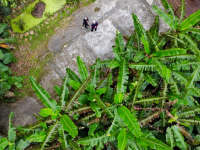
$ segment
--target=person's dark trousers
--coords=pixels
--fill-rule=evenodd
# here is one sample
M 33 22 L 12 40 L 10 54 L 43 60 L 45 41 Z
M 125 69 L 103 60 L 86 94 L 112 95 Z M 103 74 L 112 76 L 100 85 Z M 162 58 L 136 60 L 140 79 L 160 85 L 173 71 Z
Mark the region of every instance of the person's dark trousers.
M 82 26 L 85 26 L 85 28 L 88 28 L 89 25 L 86 23 Z
M 94 29 L 95 29 L 96 32 L 97 28 L 93 28 L 91 29 L 92 33 Z

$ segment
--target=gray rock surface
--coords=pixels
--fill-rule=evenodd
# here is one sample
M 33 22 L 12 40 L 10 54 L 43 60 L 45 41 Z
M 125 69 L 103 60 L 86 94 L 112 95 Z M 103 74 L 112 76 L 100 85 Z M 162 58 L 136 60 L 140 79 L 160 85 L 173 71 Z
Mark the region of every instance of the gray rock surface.
M 9 104 L 11 103 L 1 103 L 0 106 L 0 111 L 1 109 L 0 116 L 0 131 L 5 134 L 7 134 L 8 127 L 9 123 L 9 116 L 10 112 L 14 112 L 14 116 L 12 122 L 13 120 L 13 124 L 15 127 L 19 125 L 25 126 L 36 122 L 36 119 L 34 115 L 32 114 L 38 114 L 38 113 L 42 107 L 34 98 L 30 97 L 26 97 L 15 103 Z

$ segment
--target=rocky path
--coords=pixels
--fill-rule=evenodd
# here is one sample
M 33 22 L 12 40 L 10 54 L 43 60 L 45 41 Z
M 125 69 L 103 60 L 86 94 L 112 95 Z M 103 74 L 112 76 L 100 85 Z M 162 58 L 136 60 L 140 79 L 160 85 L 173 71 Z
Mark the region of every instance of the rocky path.
M 62 86 L 62 80 L 66 73 L 65 71 L 68 67 L 77 73 L 76 57 L 80 56 L 86 64 L 88 68 L 92 64 L 94 63 L 97 58 L 101 58 L 103 60 L 113 57 L 112 50 L 112 46 L 115 44 L 116 30 L 120 31 L 124 36 L 128 36 L 133 33 L 134 29 L 132 18 L 132 13 L 136 14 L 143 25 L 148 30 L 152 24 L 154 20 L 155 13 L 151 10 L 151 5 L 155 4 L 161 7 L 159 0 L 95 0 L 97 1 L 85 8 L 76 11 L 73 15 L 73 21 L 67 27 L 60 30 L 54 35 L 50 39 L 48 45 L 49 53 L 52 53 L 54 57 L 47 65 L 44 69 L 45 74 L 42 77 L 40 83 L 52 96 L 52 98 L 56 98 L 56 94 L 54 90 L 55 85 Z M 32 97 L 26 97 L 18 102 L 13 104 L 4 104 L 0 106 L 0 131 L 5 133 L 7 129 L 8 125 L 8 117 L 10 112 L 12 111 L 15 113 L 14 120 L 14 126 L 21 125 L 25 125 L 37 121 L 33 115 L 35 113 L 37 114 L 42 107 L 42 105 L 38 99 L 34 96 Z M 82 21 L 85 16 L 89 17 L 90 20 L 89 25 L 93 20 L 97 20 L 99 24 L 98 28 L 96 32 L 91 32 L 90 29 L 81 29 Z M 161 32 L 167 30 L 167 26 L 161 21 L 160 30 Z M 98 8 L 100 10 L 95 12 Z

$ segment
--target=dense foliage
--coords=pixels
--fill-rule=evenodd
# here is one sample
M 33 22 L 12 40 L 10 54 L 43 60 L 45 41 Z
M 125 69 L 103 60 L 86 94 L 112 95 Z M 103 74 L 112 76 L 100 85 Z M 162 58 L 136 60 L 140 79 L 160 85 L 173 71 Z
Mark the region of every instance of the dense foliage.
M 7 65 L 16 61 L 14 56 L 11 52 L 12 45 L 8 44 L 14 42 L 14 39 L 11 37 L 9 37 L 10 35 L 9 31 L 8 33 L 7 25 L 6 23 L 2 23 L 1 25 L 0 23 L 0 99 L 4 99 L 5 95 L 7 97 L 11 97 L 14 95 L 9 91 L 11 88 L 11 87 L 15 86 L 19 88 L 22 88 L 22 83 L 23 79 L 22 77 L 14 76 L 13 75 L 12 71 Z
M 159 16 L 155 17 L 155 22 L 148 32 L 143 27 L 135 14 L 132 15 L 134 20 L 135 34 L 131 36 L 124 46 L 122 34 L 117 31 L 116 35 L 115 46 L 113 49 L 114 59 L 103 60 L 97 59 L 95 64 L 91 66 L 89 73 L 85 64 L 78 55 L 77 62 L 79 76 L 74 73 L 71 69 L 67 68 L 65 78 L 62 87 L 54 86 L 59 97 L 59 101 L 52 100 L 49 94 L 37 83 L 33 77 L 30 77 L 32 87 L 37 95 L 45 106 L 45 108 L 41 109 L 38 123 L 29 127 L 18 127 L 17 137 L 15 134 L 15 130 L 10 122 L 8 137 L 0 140 L 0 147 L 4 148 L 21 150 L 26 148 L 32 143 L 40 143 L 40 149 L 70 149 L 83 150 L 100 149 L 144 149 L 169 150 L 174 148 L 183 150 L 190 149 L 199 149 L 200 141 L 200 108 L 199 99 L 200 95 L 199 84 L 200 78 L 199 45 L 197 45 L 198 37 L 194 35 L 200 35 L 200 30 L 196 28 L 192 28 L 199 20 L 200 10 L 183 21 L 184 15 L 184 0 L 181 9 L 181 19 L 174 16 L 171 6 L 164 0 L 162 0 L 163 4 L 169 13 L 163 11 L 156 6 L 153 6 L 154 11 L 172 28 L 169 31 L 159 36 Z

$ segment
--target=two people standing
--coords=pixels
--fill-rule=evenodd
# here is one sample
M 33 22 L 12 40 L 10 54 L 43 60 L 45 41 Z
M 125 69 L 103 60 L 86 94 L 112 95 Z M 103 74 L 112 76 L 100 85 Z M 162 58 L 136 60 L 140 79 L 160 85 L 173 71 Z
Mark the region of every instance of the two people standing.
M 88 28 L 89 24 L 88 25 L 89 21 L 89 18 L 87 17 L 86 16 L 83 20 L 83 22 L 82 29 L 85 25 L 85 28 Z M 97 21 L 93 21 L 91 27 L 91 29 L 92 33 L 95 28 L 95 32 L 97 30 L 98 22 Z

